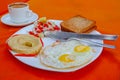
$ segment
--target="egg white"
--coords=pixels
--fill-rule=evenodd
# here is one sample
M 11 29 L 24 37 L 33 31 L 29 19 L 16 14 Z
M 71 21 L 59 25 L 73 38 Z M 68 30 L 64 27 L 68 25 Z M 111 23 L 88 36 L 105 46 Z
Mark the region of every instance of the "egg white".
M 73 49 L 77 46 L 80 45 L 87 45 L 82 43 L 82 42 L 74 40 L 70 40 L 72 41 L 62 42 L 61 43 L 54 46 L 51 45 L 46 47 L 46 49 L 45 47 L 40 55 L 40 61 L 44 64 L 48 66 L 50 66 L 54 68 L 69 68 L 82 65 L 90 61 L 92 58 L 94 54 L 94 52 L 93 52 L 91 47 L 90 46 L 90 50 L 83 52 L 77 52 Z M 66 55 L 64 54 L 68 54 L 70 58 L 70 59 L 74 60 L 70 62 L 65 62 L 60 60 L 59 58 L 63 55 Z

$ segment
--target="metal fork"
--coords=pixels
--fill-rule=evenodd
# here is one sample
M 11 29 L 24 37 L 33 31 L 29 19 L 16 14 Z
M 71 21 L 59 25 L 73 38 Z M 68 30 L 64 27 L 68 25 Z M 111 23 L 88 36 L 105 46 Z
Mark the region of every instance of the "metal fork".
M 84 39 L 72 38 L 68 38 L 70 39 L 66 39 L 62 40 L 64 39 L 58 39 L 63 42 L 66 41 L 75 40 L 80 41 L 86 43 L 91 46 L 99 47 L 103 47 L 115 49 L 116 47 L 116 46 L 108 44 L 104 44 L 90 40 Z
M 104 44 L 90 40 L 84 40 L 75 38 L 72 38 L 68 40 L 74 40 L 81 41 L 87 43 L 92 46 L 104 47 L 109 48 L 114 48 L 112 49 L 116 48 L 116 46 L 108 44 Z

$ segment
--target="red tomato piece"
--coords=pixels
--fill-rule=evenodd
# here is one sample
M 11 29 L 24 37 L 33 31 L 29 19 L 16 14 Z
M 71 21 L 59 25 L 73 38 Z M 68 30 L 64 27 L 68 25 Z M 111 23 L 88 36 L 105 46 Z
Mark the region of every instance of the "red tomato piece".
M 48 24 L 44 23 L 46 24 L 43 24 L 43 26 L 48 28 Z
M 60 30 L 60 29 L 56 24 L 54 27 L 54 30 Z
M 43 26 L 39 25 L 38 27 L 39 29 L 43 29 Z
M 37 27 L 34 28 L 36 32 L 38 29 Z
M 40 43 L 41 41 L 42 46 L 44 46 L 43 40 L 40 38 Z
M 37 33 L 41 33 L 41 30 L 36 30 Z
M 47 23 L 50 25 L 52 25 L 52 23 L 50 22 Z
M 33 35 L 35 34 L 31 31 L 29 31 L 30 36 L 31 35 Z
M 38 24 L 39 27 L 39 25 L 43 25 L 42 21 L 41 23 L 40 21 Z
M 38 34 L 34 34 L 35 37 L 39 37 L 39 35 Z

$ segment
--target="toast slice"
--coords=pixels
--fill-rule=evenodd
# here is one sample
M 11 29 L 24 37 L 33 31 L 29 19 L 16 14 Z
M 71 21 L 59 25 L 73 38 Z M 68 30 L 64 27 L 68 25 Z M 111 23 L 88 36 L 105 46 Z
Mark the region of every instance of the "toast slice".
M 61 30 L 64 31 L 70 32 L 83 33 L 89 32 L 95 29 L 96 29 L 96 25 L 95 24 L 96 22 L 92 20 L 90 20 L 82 16 L 78 15 L 76 16 L 75 16 L 69 19 L 62 22 L 61 22 L 60 26 L 61 24 Z

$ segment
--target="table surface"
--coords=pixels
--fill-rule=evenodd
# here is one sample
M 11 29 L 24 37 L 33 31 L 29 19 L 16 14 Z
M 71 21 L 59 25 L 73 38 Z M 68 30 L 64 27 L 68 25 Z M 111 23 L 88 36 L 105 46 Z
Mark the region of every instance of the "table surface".
M 93 62 L 91 64 L 80 70 L 74 71 L 76 72 L 65 73 L 53 72 L 37 69 L 24 64 L 16 59 L 10 54 L 5 45 L 5 41 L 15 32 L 24 27 L 13 27 L 5 25 L 0 22 L 0 64 L 1 62 L 0 69 L 0 80 L 28 80 L 26 79 L 33 80 L 79 80 L 120 80 L 120 38 L 113 42 L 111 41 L 105 41 L 105 43 L 112 44 L 117 46 L 116 49 L 112 49 L 104 48 L 101 55 Z M 49 19 L 53 19 L 64 20 L 76 15 L 81 15 L 86 17 L 90 19 L 96 20 L 97 30 L 98 31 L 104 34 L 116 34 L 120 35 L 120 0 L 57 0 L 59 1 L 53 0 L 30 0 L 28 1 L 31 10 L 39 15 L 39 17 L 45 16 Z M 0 5 L 1 8 L 3 4 L 4 6 L 4 2 Z M 15 0 L 10 0 L 13 1 Z M 3 0 L 5 1 L 7 0 Z M 16 0 L 18 1 L 20 0 Z

